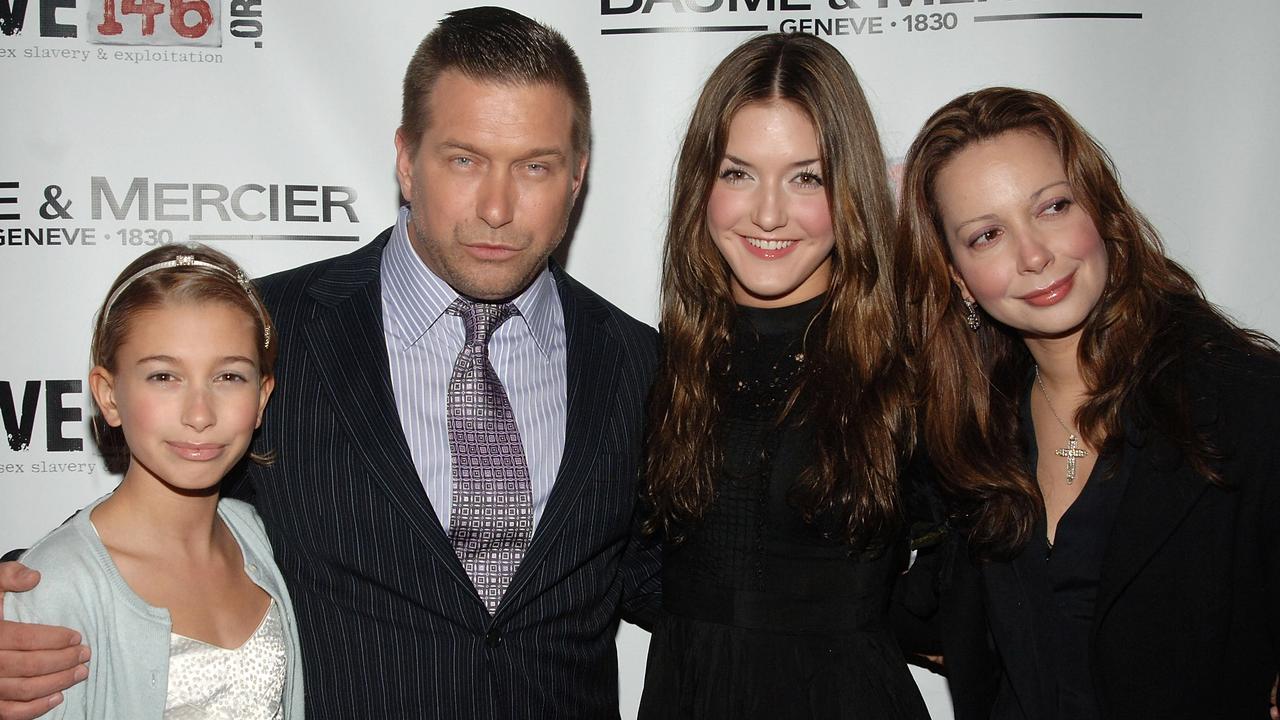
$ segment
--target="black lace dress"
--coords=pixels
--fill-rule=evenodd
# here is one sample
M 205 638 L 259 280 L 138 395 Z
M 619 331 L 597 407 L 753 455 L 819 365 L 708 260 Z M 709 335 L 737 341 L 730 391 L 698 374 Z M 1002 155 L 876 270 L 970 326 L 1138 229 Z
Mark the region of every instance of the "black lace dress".
M 668 547 L 663 569 L 664 616 L 653 632 L 639 717 L 643 720 L 675 718 L 798 718 L 928 718 L 928 713 L 886 621 L 887 602 L 902 555 L 892 550 L 855 555 L 805 522 L 788 497 L 794 481 L 814 458 L 813 432 L 799 422 L 776 422 L 804 369 L 803 337 L 821 303 L 820 299 L 779 309 L 739 308 L 728 377 L 729 397 L 721 433 L 726 456 L 713 505 L 683 543 Z

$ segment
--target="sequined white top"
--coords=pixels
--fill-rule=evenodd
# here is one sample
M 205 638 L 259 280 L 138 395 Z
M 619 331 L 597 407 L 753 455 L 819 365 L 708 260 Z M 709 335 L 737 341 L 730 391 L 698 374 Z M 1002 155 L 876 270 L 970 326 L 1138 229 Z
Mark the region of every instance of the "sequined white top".
M 174 633 L 170 634 L 170 657 L 167 695 L 164 716 L 165 720 L 280 720 L 286 668 L 285 638 L 279 610 L 274 599 L 256 631 L 240 647 L 228 649 Z

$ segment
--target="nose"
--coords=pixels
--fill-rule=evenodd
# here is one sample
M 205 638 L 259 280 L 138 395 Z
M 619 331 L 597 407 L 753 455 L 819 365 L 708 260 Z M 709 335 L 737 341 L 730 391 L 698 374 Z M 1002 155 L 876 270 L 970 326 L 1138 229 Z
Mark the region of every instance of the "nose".
M 1043 271 L 1053 261 L 1054 256 L 1042 237 L 1035 230 L 1029 230 L 1022 233 L 1018 240 L 1019 268 L 1021 272 L 1033 274 Z
M 780 189 L 766 185 L 759 188 L 756 194 L 754 206 L 752 212 L 752 222 L 763 231 L 772 231 L 787 225 L 786 199 Z
M 210 390 L 202 387 L 196 387 L 189 390 L 184 403 L 182 420 L 185 425 L 198 432 L 203 431 L 214 425 L 216 421 L 216 415 L 210 396 Z
M 477 198 L 477 215 L 491 228 L 497 229 L 511 222 L 513 218 L 516 190 L 510 171 L 505 168 L 494 168 L 481 180 Z

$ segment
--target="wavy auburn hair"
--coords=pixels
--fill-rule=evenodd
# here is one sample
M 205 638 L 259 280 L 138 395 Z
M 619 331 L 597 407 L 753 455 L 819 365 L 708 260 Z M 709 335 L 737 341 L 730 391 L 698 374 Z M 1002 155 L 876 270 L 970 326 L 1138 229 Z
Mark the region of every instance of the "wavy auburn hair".
M 895 259 L 895 278 L 904 295 L 910 363 L 919 383 L 921 439 L 940 473 L 945 490 L 956 500 L 977 556 L 1009 557 L 1029 539 L 1035 519 L 1044 513 L 1039 486 L 1026 468 L 1019 424 L 1019 400 L 1028 390 L 1033 362 L 1024 342 L 1011 330 L 988 317 L 975 334 L 964 325 L 965 308 L 951 274 L 951 261 L 936 194 L 937 176 L 961 150 L 1012 131 L 1042 136 L 1057 147 L 1076 200 L 1097 226 L 1108 257 L 1107 279 L 1100 299 L 1084 321 L 1077 358 L 1089 395 L 1073 419 L 1088 444 L 1103 451 L 1114 449 L 1123 438 L 1122 416 L 1128 414 L 1171 438 L 1194 469 L 1211 482 L 1224 483 L 1213 467 L 1219 451 L 1191 423 L 1184 359 L 1205 348 L 1231 347 L 1254 351 L 1274 347 L 1266 337 L 1237 327 L 1206 300 L 1190 273 L 1166 256 L 1156 230 L 1125 196 L 1108 153 L 1053 99 L 1029 90 L 995 87 L 961 95 L 932 114 L 911 146 L 905 164 L 899 214 L 899 242 Z
M 902 451 L 912 430 L 908 396 L 910 387 L 901 358 L 899 313 L 887 266 L 892 238 L 893 205 L 874 118 L 851 66 L 834 47 L 813 35 L 776 33 L 754 37 L 733 50 L 710 75 L 695 106 L 678 160 L 664 254 L 660 327 L 664 342 L 663 359 L 650 400 L 644 497 L 651 511 L 646 529 L 678 543 L 686 526 L 697 521 L 711 504 L 722 456 L 717 430 L 724 403 L 718 379 L 725 372 L 735 306 L 730 287 L 730 269 L 716 248 L 707 225 L 708 201 L 724 155 L 731 122 L 738 111 L 751 103 L 789 102 L 805 112 L 815 127 L 835 239 L 831 284 L 822 311 L 824 333 L 806 338 L 806 372 L 790 404 L 807 387 L 812 388 L 801 421 L 813 425 L 818 447 L 816 462 L 797 482 L 791 495 L 810 522 L 820 521 L 825 532 L 854 545 L 876 539 L 898 522 L 897 481 Z

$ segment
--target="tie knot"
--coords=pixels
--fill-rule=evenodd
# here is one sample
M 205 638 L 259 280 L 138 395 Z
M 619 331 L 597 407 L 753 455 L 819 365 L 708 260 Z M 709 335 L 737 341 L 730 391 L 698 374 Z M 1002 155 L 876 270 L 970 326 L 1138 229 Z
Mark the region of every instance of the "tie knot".
M 492 334 L 500 325 L 513 316 L 519 315 L 519 311 L 513 303 L 505 303 L 501 304 L 478 302 L 459 297 L 445 311 L 450 314 L 461 317 L 464 322 L 466 333 L 466 343 L 486 346 Z

